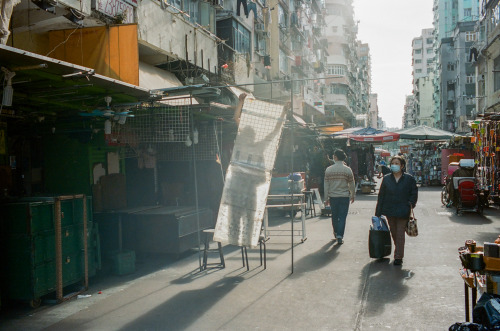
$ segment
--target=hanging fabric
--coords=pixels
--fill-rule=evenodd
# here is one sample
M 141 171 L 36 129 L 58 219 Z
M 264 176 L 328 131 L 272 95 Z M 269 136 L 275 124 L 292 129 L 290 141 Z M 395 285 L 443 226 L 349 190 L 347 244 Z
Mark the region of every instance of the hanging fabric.
M 249 15 L 249 13 L 247 4 L 247 0 L 237 0 L 237 16 L 240 16 L 240 9 L 241 5 L 243 5 L 244 13 L 247 19 Z

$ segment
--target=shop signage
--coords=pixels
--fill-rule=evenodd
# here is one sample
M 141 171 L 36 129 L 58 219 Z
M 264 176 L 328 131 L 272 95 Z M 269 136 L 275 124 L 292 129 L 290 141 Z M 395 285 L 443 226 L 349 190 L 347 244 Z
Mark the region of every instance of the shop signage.
M 116 17 L 117 15 L 124 14 L 124 19 L 122 23 L 134 23 L 134 8 L 131 2 L 135 1 L 135 6 L 137 6 L 137 0 L 127 0 L 128 1 L 120 0 L 96 0 L 96 10 L 108 16 L 112 17 Z
M 405 146 L 400 146 L 400 149 L 401 153 L 408 153 L 409 151 L 409 145 L 403 145 Z

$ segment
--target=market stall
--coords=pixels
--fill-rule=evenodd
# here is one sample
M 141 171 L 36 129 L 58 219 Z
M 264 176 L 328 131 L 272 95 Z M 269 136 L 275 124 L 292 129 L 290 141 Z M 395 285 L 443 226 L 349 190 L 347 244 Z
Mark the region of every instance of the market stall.
M 413 140 L 413 143 L 407 145 L 406 155 L 408 159 L 408 172 L 414 176 L 418 184 L 425 185 L 438 185 L 442 184 L 443 173 L 447 173 L 447 160 L 443 163 L 443 154 L 449 154 L 441 152 L 448 146 L 448 142 L 457 135 L 451 132 L 429 127 L 422 125 L 397 131 L 401 139 Z
M 442 142 L 426 141 L 416 141 L 410 148 L 407 157 L 408 161 L 407 168 L 408 172 L 414 176 L 418 184 L 426 186 L 434 185 L 438 185 L 442 182 L 440 180 L 442 173 L 442 158 L 441 149 L 438 145 Z
M 471 127 L 473 131 L 473 135 L 470 140 L 474 144 L 475 160 L 477 167 L 476 173 L 477 183 L 477 187 L 483 195 L 489 195 L 489 198 L 498 204 L 500 200 L 500 183 L 498 170 L 500 165 L 500 161 L 497 155 L 500 150 L 500 115 L 492 115 L 472 123 Z
M 499 238 L 493 242 L 494 237 L 492 237 L 490 242 L 484 242 L 483 246 L 479 246 L 475 240 L 470 239 L 465 241 L 465 245 L 458 248 L 458 253 L 462 266 L 460 270 L 460 274 L 464 282 L 465 306 L 465 320 L 469 323 L 471 315 L 470 311 L 472 307 L 473 322 L 484 326 L 491 330 L 494 322 L 497 323 L 500 316 L 500 301 L 499 297 L 500 291 L 500 254 L 499 256 L 500 243 Z M 477 300 L 478 294 L 481 298 Z M 485 309 L 489 305 L 491 306 Z

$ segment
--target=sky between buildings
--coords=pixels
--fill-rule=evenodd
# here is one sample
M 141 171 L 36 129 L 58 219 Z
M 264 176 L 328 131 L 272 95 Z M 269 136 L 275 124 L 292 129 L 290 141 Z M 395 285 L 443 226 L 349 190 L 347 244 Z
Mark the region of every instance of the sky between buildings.
M 397 127 L 401 128 L 405 101 L 405 96 L 412 93 L 411 63 L 412 59 L 412 39 L 421 35 L 421 29 L 432 28 L 433 14 L 432 8 L 433 0 L 354 0 L 355 19 L 359 21 L 358 39 L 364 43 L 368 43 L 370 48 L 372 69 L 372 93 L 378 93 L 379 115 L 389 128 Z

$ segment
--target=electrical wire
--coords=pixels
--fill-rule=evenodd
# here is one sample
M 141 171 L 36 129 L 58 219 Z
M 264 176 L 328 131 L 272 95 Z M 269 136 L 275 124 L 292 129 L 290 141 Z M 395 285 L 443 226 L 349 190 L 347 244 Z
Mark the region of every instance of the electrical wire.
M 79 27 L 78 27 L 74 29 L 68 36 L 65 40 L 57 45 L 49 52 L 44 56 L 48 56 L 53 52 L 60 46 L 66 43 L 74 32 L 75 32 L 79 29 L 81 28 Z

